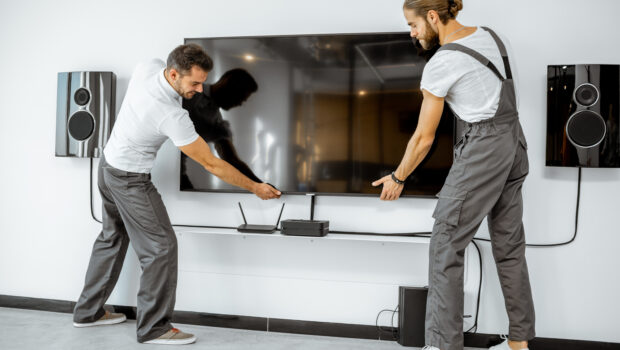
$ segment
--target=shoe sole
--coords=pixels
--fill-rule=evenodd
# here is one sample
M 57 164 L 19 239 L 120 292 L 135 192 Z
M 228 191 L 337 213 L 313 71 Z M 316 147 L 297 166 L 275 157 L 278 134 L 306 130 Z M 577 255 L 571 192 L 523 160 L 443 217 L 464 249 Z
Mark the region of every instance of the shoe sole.
M 113 319 L 101 320 L 93 322 L 87 323 L 79 323 L 73 322 L 73 326 L 77 328 L 81 328 L 97 326 L 105 325 L 109 325 L 121 323 L 126 321 L 126 316 L 122 316 L 124 317 Z
M 194 343 L 197 339 L 194 335 L 193 337 L 184 339 L 155 339 L 143 342 L 145 343 L 143 344 L 149 344 L 170 345 L 182 345 Z

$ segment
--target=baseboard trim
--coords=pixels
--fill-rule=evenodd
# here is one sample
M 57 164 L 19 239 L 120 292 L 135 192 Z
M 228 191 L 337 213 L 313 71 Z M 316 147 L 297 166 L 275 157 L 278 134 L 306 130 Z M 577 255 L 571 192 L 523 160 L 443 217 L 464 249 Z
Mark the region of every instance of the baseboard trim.
M 187 311 L 174 311 L 173 316 L 173 322 L 187 324 L 216 327 L 287 333 L 367 339 L 394 341 L 397 336 L 398 328 L 382 327 L 382 331 L 373 326 L 352 324 L 306 321 L 244 316 L 215 314 Z M 0 307 L 14 308 L 65 313 L 72 313 L 76 303 L 71 301 L 3 295 L 0 295 Z M 620 350 L 620 343 L 613 343 L 551 338 L 535 338 L 530 343 L 530 349 L 543 350 Z M 475 333 L 466 333 L 464 338 L 466 347 L 487 348 L 502 341 L 498 335 Z M 111 311 L 124 313 L 130 319 L 136 319 L 136 308 L 128 306 L 107 305 Z
M 0 295 L 0 307 L 46 311 L 65 313 L 72 313 L 75 306 L 75 302 L 61 300 L 47 299 L 25 297 L 2 295 Z

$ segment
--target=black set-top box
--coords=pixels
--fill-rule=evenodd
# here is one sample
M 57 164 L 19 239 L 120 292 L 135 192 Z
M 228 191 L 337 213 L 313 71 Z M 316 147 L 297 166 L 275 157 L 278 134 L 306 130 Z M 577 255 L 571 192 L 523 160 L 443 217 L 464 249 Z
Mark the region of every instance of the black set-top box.
M 290 219 L 288 220 L 284 220 L 281 222 L 282 228 L 282 234 L 287 235 L 302 236 L 306 236 L 321 237 L 326 235 L 329 231 L 329 221 L 317 220 L 294 220 Z

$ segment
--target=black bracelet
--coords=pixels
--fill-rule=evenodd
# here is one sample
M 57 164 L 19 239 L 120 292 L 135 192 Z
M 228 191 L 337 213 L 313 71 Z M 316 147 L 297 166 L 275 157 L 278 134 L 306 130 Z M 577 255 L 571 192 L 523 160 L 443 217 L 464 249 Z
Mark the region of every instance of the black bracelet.
M 404 181 L 399 179 L 395 176 L 395 172 L 394 171 L 391 173 L 391 177 L 394 182 L 400 185 L 402 185 L 406 182 Z

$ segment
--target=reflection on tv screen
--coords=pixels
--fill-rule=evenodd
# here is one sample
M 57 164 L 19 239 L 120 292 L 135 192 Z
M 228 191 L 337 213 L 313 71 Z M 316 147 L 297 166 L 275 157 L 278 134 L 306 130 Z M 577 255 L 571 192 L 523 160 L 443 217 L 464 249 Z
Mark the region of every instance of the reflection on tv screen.
M 184 102 L 199 132 L 210 144 L 215 154 L 228 161 L 253 180 L 271 183 L 285 193 L 312 193 L 358 195 L 378 195 L 381 189 L 371 187 L 371 182 L 395 170 L 417 125 L 422 99 L 419 85 L 425 61 L 418 55 L 408 33 L 376 33 L 371 34 L 321 35 L 188 39 L 185 43 L 195 43 L 203 47 L 214 61 L 214 69 L 209 73 L 204 95 Z M 434 196 L 441 188 L 452 163 L 454 119 L 446 108 L 437 132 L 434 144 L 427 157 L 407 179 L 403 195 Z M 208 172 L 195 162 L 182 154 L 180 188 L 184 191 L 212 191 L 235 192 L 239 189 L 229 185 Z M 241 78 L 246 73 L 256 84 L 254 91 L 249 92 L 247 77 Z M 231 71 L 245 71 L 233 80 Z

